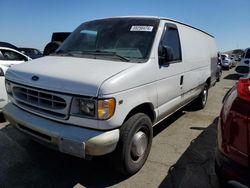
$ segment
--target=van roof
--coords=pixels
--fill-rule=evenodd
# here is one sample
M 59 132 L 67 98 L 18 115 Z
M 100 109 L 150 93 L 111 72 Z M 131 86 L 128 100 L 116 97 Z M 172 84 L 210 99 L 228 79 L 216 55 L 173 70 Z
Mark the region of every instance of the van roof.
M 101 19 L 118 18 L 149 18 L 154 19 L 165 20 L 173 22 L 189 27 L 199 31 L 213 38 L 214 38 L 214 36 L 198 28 L 192 26 L 188 24 L 184 23 L 180 21 L 165 17 L 153 16 L 116 16 L 112 17 L 100 18 Z

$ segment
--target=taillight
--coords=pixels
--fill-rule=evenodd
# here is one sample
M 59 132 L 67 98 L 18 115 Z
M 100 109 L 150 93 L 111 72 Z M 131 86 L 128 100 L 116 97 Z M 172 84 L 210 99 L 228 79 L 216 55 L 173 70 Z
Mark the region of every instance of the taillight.
M 242 78 L 238 81 L 237 86 L 237 90 L 239 98 L 241 98 L 242 99 L 250 102 L 250 78 Z

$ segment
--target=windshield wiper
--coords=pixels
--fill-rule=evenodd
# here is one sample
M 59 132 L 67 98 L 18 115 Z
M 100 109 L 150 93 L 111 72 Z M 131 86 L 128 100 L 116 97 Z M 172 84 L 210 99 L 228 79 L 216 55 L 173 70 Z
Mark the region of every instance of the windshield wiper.
M 131 60 L 123 56 L 118 54 L 115 52 L 104 51 L 100 50 L 95 50 L 97 51 L 82 51 L 82 53 L 92 54 L 95 55 L 99 55 L 112 56 L 117 57 L 122 60 L 128 62 Z

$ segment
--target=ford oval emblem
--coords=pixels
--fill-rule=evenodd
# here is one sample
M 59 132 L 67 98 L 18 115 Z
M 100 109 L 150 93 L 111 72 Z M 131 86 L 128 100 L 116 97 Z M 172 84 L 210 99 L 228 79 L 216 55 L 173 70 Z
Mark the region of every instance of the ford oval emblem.
M 39 79 L 39 77 L 37 76 L 32 76 L 32 80 L 34 81 L 38 81 Z

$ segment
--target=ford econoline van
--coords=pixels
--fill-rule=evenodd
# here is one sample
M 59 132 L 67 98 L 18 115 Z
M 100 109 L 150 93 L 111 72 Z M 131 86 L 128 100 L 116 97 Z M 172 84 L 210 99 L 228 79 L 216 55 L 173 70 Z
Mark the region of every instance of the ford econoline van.
M 30 135 L 41 142 L 62 152 L 83 158 L 111 153 L 115 159 L 113 162 L 118 169 L 125 174 L 130 175 L 136 173 L 144 164 L 149 154 L 152 142 L 154 126 L 190 102 L 200 109 L 204 108 L 207 102 L 208 90 L 216 81 L 217 51 L 214 37 L 199 29 L 172 19 L 155 17 L 114 17 L 85 22 L 78 27 L 63 43 L 55 53 L 9 69 L 6 73 L 6 89 L 11 102 L 5 107 L 4 112 L 6 119 L 22 131 Z

